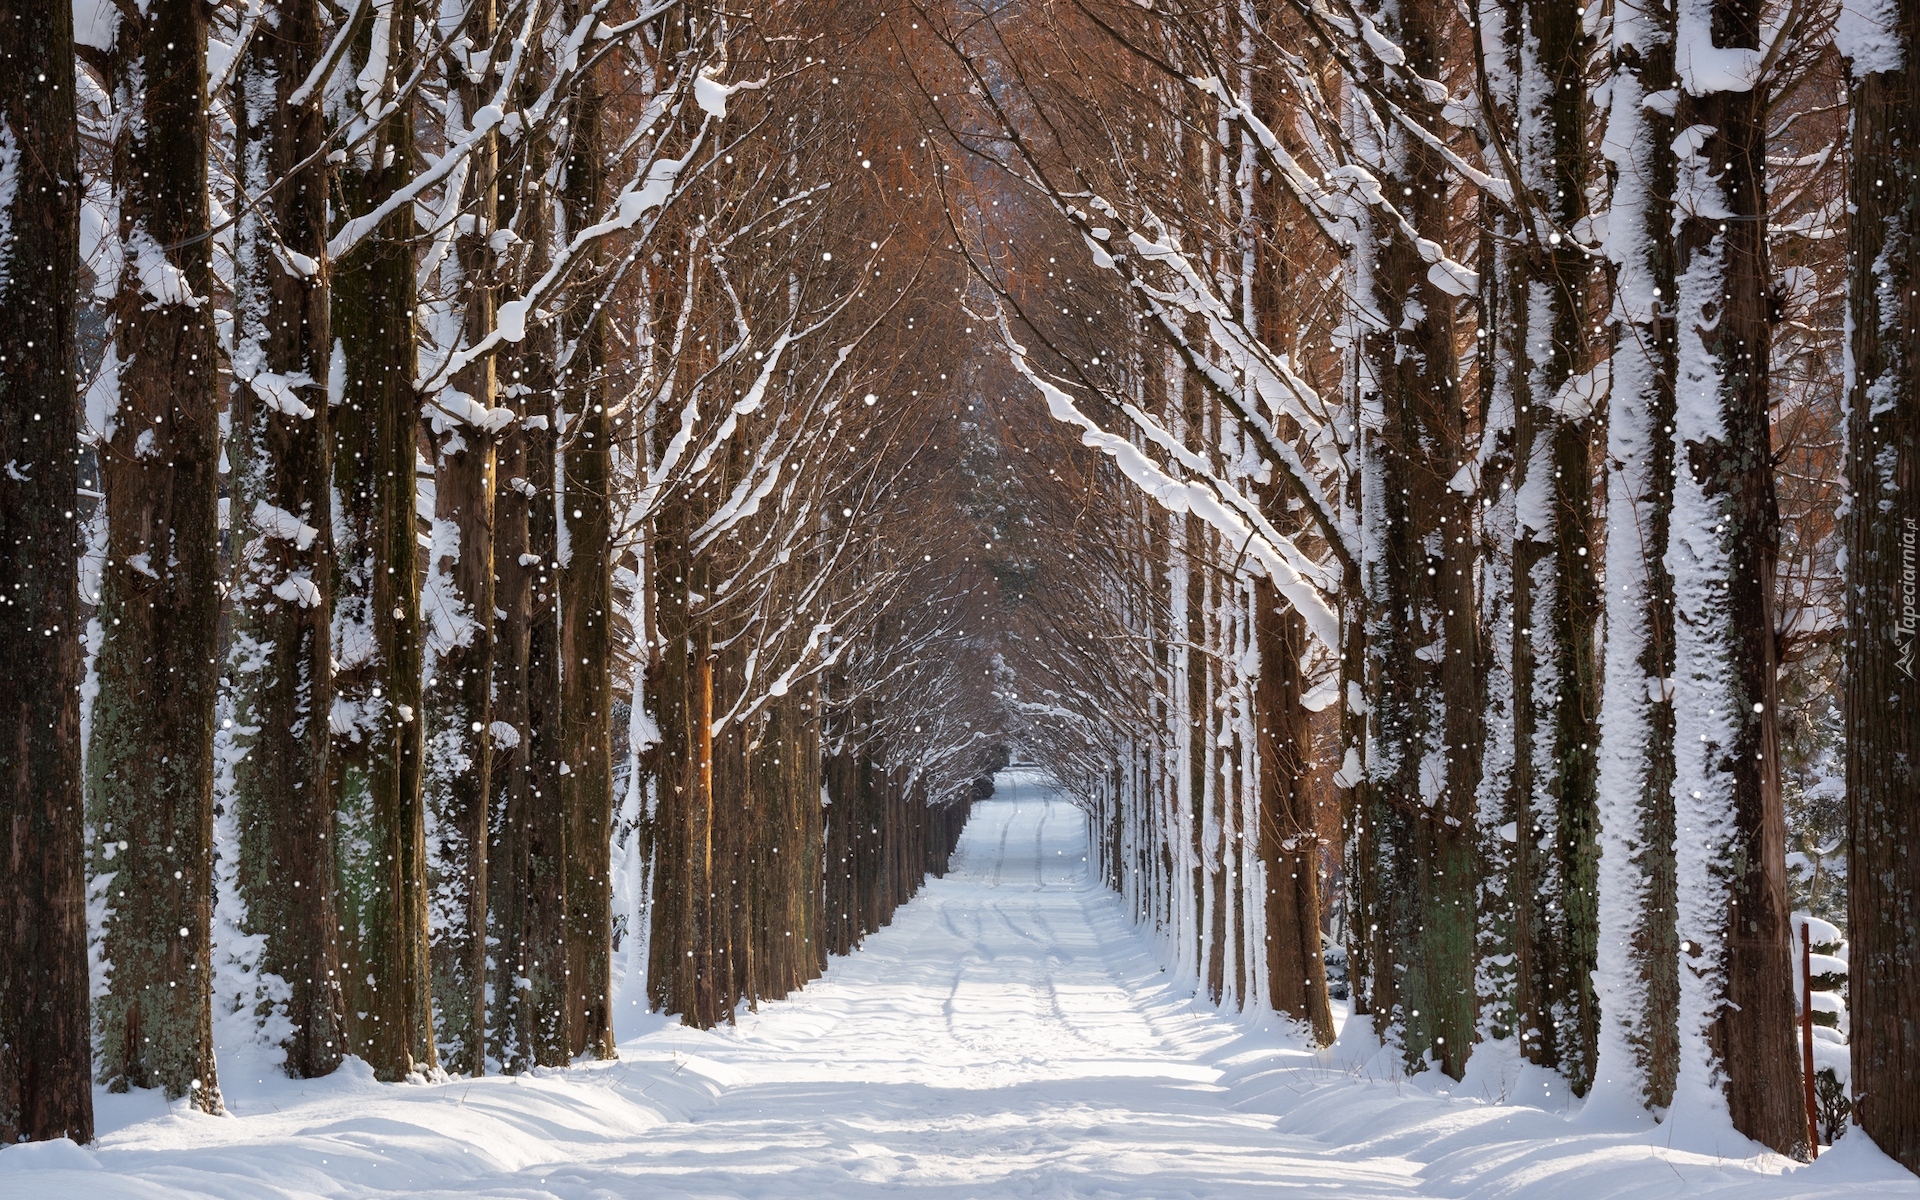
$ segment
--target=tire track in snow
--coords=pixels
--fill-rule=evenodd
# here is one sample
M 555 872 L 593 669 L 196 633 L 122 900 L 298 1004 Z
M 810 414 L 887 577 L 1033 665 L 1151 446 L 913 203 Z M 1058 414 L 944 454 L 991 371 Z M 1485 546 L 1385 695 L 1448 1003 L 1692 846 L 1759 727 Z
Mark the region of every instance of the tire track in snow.
M 1003 818 L 997 852 L 994 859 L 990 887 L 999 888 L 1006 859 L 1006 850 L 1014 819 L 1020 811 L 1016 808 Z
M 1039 819 L 1035 825 L 1035 847 L 1034 851 L 1035 883 L 1035 890 L 1043 890 L 1046 885 L 1044 876 L 1046 859 L 1045 850 L 1045 833 L 1047 824 L 1052 815 L 1052 810 L 1056 801 L 1049 800 L 1043 805 Z

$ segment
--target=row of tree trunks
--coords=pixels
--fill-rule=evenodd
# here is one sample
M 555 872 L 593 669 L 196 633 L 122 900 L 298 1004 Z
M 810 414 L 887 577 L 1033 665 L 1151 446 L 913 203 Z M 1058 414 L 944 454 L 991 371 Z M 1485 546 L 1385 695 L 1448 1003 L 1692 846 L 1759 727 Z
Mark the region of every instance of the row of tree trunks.
M 664 504 L 650 549 L 657 651 L 646 672 L 649 709 L 660 738 L 645 763 L 656 798 L 648 848 L 652 861 L 650 1001 L 704 1028 L 729 1018 L 740 1004 L 785 996 L 825 969 L 831 899 L 823 884 L 822 854 L 832 850 L 822 803 L 821 703 L 813 687 L 795 688 L 742 719 L 720 720 L 745 696 L 751 651 L 744 639 L 717 630 L 712 613 L 698 611 L 712 584 L 711 556 L 691 554 L 687 532 L 710 514 L 713 489 L 679 490 Z
M 828 954 L 846 955 L 858 945 L 862 934 L 860 923 L 859 848 L 862 843 L 855 835 L 856 827 L 863 828 L 864 817 L 854 810 L 855 799 L 864 793 L 859 780 L 860 763 L 858 757 L 849 753 L 829 754 L 823 766 L 823 781 L 827 797 L 835 800 L 823 814 L 825 841 L 823 851 L 825 924 L 818 951 L 818 965 L 824 970 Z M 832 811 L 844 800 L 845 808 L 839 812 Z
M 894 912 L 913 897 L 929 874 L 943 874 L 970 806 L 964 800 L 944 805 L 929 804 L 923 790 L 866 752 L 845 750 L 827 755 L 824 764 L 824 910 L 826 923 L 820 964 L 824 967 L 824 954 L 850 954 L 864 937 L 891 923 Z
M 765 719 L 755 729 L 746 786 L 755 803 L 745 814 L 754 841 L 750 858 L 754 916 L 750 935 L 759 952 L 754 959 L 757 969 L 748 983 L 751 999 L 778 999 L 802 987 L 821 972 L 814 947 L 823 929 L 825 810 L 821 803 L 820 741 L 812 689 L 767 707 Z
M 494 423 L 437 426 L 440 561 L 423 560 L 416 542 L 415 469 L 423 398 L 416 391 L 412 215 L 405 209 L 354 246 L 336 271 L 327 251 L 329 190 L 350 213 L 365 212 L 393 196 L 413 167 L 411 108 L 388 112 L 335 170 L 319 101 L 294 102 L 329 32 L 312 2 L 278 4 L 237 63 L 235 162 L 252 203 L 240 207 L 235 230 L 232 616 L 222 630 L 216 467 L 220 453 L 206 145 L 206 11 L 175 4 L 127 17 L 110 53 L 97 53 L 124 120 L 113 148 L 125 263 L 114 307 L 114 348 L 95 399 L 101 398 L 98 454 L 104 500 L 90 732 L 82 732 L 78 678 L 57 685 L 55 710 L 22 709 L 47 735 L 22 742 L 73 758 L 61 776 L 72 792 L 51 825 L 21 809 L 14 859 L 47 866 L 47 880 L 21 893 L 7 1027 L 58 1032 L 57 983 L 76 989 L 74 1040 L 9 1035 L 8 1053 L 44 1046 L 7 1077 L 9 1130 L 85 1129 L 84 1084 L 63 1103 L 42 1088 L 50 1063 L 87 1073 L 86 1024 L 100 1045 L 101 1081 L 116 1089 L 152 1085 L 216 1112 L 221 1104 L 211 1048 L 212 844 L 215 701 L 224 639 L 242 929 L 260 937 L 255 1017 L 284 1019 L 287 1070 L 300 1077 L 330 1072 L 346 1053 L 365 1055 L 384 1078 L 435 1068 L 440 1045 L 458 1070 L 480 1071 L 486 1016 L 487 849 L 496 841 L 517 868 L 498 908 L 514 914 L 502 978 L 535 980 L 537 997 L 502 1004 L 502 1062 L 565 1061 L 572 1029 L 563 984 L 568 943 L 560 715 L 564 703 L 553 474 L 556 413 L 507 431 L 519 454 L 511 485 L 495 478 Z M 73 526 L 73 83 L 7 96 L 48 183 L 8 212 L 8 264 L 34 268 L 25 302 L 34 350 L 7 356 L 8 413 L 70 447 L 40 476 Z M 599 500 L 603 521 L 576 534 L 578 596 L 600 595 L 571 625 L 602 682 L 581 726 L 590 810 L 610 810 L 606 481 L 575 487 Z M 496 490 L 518 503 L 504 619 L 516 638 L 519 761 L 498 790 L 491 780 Z M 458 246 L 469 342 L 491 326 L 494 253 L 485 238 L 506 191 L 491 138 L 471 157 L 477 232 Z M 104 904 L 100 955 L 111 966 L 89 1018 L 83 954 L 43 978 L 41 949 L 85 932 L 76 855 L 83 785 L 98 836 L 91 869 Z M 444 566 L 457 635 L 438 649 L 433 696 L 422 695 L 422 571 Z M 395 4 L 357 27 L 357 65 L 411 53 L 414 13 Z M 70 15 L 13 12 L 37 58 L 72 62 Z M 79 646 L 74 604 L 16 602 L 44 639 L 35 647 Z M 579 944 L 606 943 L 605 866 L 589 850 L 575 864 L 599 884 L 573 916 L 585 922 Z M 500 393 L 494 360 L 482 358 L 453 380 L 484 414 Z M 608 1051 L 605 952 L 579 1006 Z M 552 396 L 551 352 L 526 347 L 523 397 Z M 437 878 L 429 879 L 423 774 L 436 761 Z M 428 952 L 430 882 L 456 901 L 442 906 L 435 971 Z M 59 530 L 22 527 L 8 546 L 49 545 Z M 580 189 L 577 220 L 598 205 L 601 181 Z M 45 772 L 37 748 L 12 773 L 27 781 Z M 59 680 L 78 657 L 20 676 Z M 79 738 L 91 737 L 89 779 L 79 778 Z M 475 35 L 491 37 L 492 9 L 477 10 Z M 484 83 L 464 80 L 468 108 L 479 107 Z M 603 355 L 589 343 L 582 361 L 590 378 Z M 67 794 L 47 782 L 33 790 L 49 804 Z M 46 550 L 47 562 L 73 561 L 72 550 Z
M 953 803 L 928 809 L 925 816 L 926 830 L 924 841 L 924 873 L 934 878 L 943 878 L 951 868 L 952 855 L 971 812 L 971 805 L 966 803 Z
M 430 386 L 420 381 L 421 347 L 471 347 L 492 333 L 503 288 L 523 294 L 569 238 L 598 223 L 609 199 L 602 119 L 627 115 L 589 80 L 565 94 L 564 137 L 508 125 L 461 148 L 447 211 L 460 210 L 436 289 L 421 277 L 420 171 L 494 101 L 498 5 L 471 5 L 445 64 L 422 63 L 430 14 L 405 0 L 373 4 L 336 29 L 326 5 L 284 0 L 250 20 L 236 78 L 232 393 L 232 578 L 220 579 L 218 362 L 209 173 L 208 8 L 165 0 L 125 20 L 99 67 L 116 91 L 115 196 L 124 253 L 99 449 L 105 495 L 94 691 L 81 687 L 74 578 L 42 571 L 8 598 L 32 628 L 6 645 L 27 678 L 54 680 L 52 708 L 22 701 L 9 785 L 10 859 L 47 868 L 6 910 L 17 959 L 0 978 L 8 1073 L 0 1114 L 26 1136 L 86 1130 L 88 1016 L 81 809 L 90 802 L 109 987 L 92 1011 L 104 1083 L 154 1087 L 217 1112 L 210 1003 L 214 762 L 231 763 L 243 931 L 257 935 L 259 986 L 238 1001 L 281 1036 L 291 1074 L 320 1076 L 355 1054 L 388 1079 L 612 1056 L 613 882 L 614 532 L 635 417 L 618 418 L 608 378 L 620 257 L 605 246 L 572 258 L 558 316 Z M 683 888 L 699 930 L 697 1020 L 797 987 L 816 974 L 826 907 L 820 703 L 807 679 L 729 725 L 714 708 L 741 700 L 753 661 L 684 611 L 710 584 L 705 561 L 680 571 L 683 783 L 704 894 Z M 10 204 L 1 265 L 32 271 L 29 353 L 8 352 L 6 418 L 22 449 L 8 472 L 8 532 L 52 562 L 74 561 L 74 292 L 78 276 L 73 85 L 59 76 L 36 95 L 4 90 L 8 128 L 31 126 L 40 192 Z M 951 852 L 958 819 L 882 773 L 873 874 L 856 896 L 863 928 L 877 927 Z M 8 8 L 36 59 L 72 61 L 70 12 Z M 421 75 L 446 67 L 441 147 L 424 142 Z M 348 86 L 304 94 L 337 36 Z M 661 20 L 671 37 L 711 35 L 702 5 Z M 552 80 L 534 47 L 523 103 Z M 215 741 L 222 662 L 232 720 Z M 78 1070 L 55 1098 L 40 1082 L 55 1068 Z M 221 583 L 231 583 L 232 619 L 222 628 Z M 28 1040 L 47 1050 L 11 1071 Z M 36 673 L 44 647 L 71 651 Z M 88 735 L 92 780 L 77 778 Z
M 716 716 L 740 697 L 742 656 L 734 649 L 717 650 L 709 623 L 687 621 L 688 596 L 705 594 L 706 570 L 680 553 L 684 543 L 669 535 L 654 542 L 661 639 L 669 648 L 647 672 L 660 739 L 649 766 L 658 797 L 648 850 L 654 861 L 649 979 L 651 1003 L 703 1028 L 728 1019 L 738 1006 L 783 997 L 825 971 L 829 955 L 849 953 L 912 896 L 929 873 L 944 873 L 966 806 L 929 806 L 923 793 L 861 750 L 822 751 L 824 708 L 814 688 L 795 689 L 766 705 L 754 717 L 714 730 Z M 849 720 L 856 728 L 863 705 L 854 703 Z

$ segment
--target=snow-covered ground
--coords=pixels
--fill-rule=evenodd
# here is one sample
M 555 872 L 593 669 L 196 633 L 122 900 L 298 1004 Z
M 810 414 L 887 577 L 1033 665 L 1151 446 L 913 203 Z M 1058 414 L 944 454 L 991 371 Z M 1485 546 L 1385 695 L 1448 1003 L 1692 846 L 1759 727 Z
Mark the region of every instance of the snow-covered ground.
M 1175 1198 L 1474 1196 L 1577 1197 L 1920 1197 L 1920 1184 L 1854 1136 L 1811 1168 L 1730 1144 L 1723 1157 L 1668 1150 L 1658 1130 L 1612 1132 L 1569 1117 L 1569 1101 L 1546 1075 L 1481 1070 L 1447 1096 L 1385 1073 L 1354 1030 L 1334 1050 L 1309 1056 L 1267 1022 L 1222 1019 L 1161 968 L 1154 944 L 1131 927 L 1112 895 L 1088 880 L 1082 816 L 1032 778 L 1013 774 L 975 812 L 947 879 L 933 882 L 885 929 L 799 996 L 709 1034 L 658 1022 L 622 1042 L 621 1061 L 536 1074 L 424 1085 L 378 1085 L 361 1069 L 311 1083 L 224 1077 L 233 1117 L 171 1113 L 153 1096 L 99 1097 L 101 1137 L 92 1149 L 60 1143 L 0 1150 L 0 1195 L 8 1199 L 140 1197 L 804 1197 L 825 1200 L 886 1196 Z M 1468 1095 L 1496 1085 L 1545 1104 L 1493 1103 Z

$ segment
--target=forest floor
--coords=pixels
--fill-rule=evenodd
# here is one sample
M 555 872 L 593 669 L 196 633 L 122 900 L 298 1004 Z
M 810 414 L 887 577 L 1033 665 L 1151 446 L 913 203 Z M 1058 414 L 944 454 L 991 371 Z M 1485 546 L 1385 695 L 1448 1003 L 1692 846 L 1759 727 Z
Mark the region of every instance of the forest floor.
M 218 1119 L 167 1108 L 156 1096 L 102 1096 L 98 1143 L 11 1147 L 0 1154 L 0 1193 L 10 1200 L 191 1197 L 802 1197 L 837 1200 L 884 1196 L 1176 1198 L 1475 1196 L 1574 1197 L 1920 1197 L 1920 1184 L 1856 1135 L 1807 1168 L 1730 1137 L 1722 1155 L 1670 1149 L 1655 1129 L 1607 1129 L 1579 1119 L 1553 1077 L 1532 1069 L 1480 1070 L 1441 1095 L 1426 1080 L 1396 1078 L 1353 1028 L 1334 1049 L 1309 1055 L 1271 1021 L 1226 1019 L 1163 969 L 1158 946 L 1129 923 L 1115 896 L 1089 880 L 1082 815 L 1032 779 L 1013 775 L 974 813 L 947 878 L 932 882 L 882 931 L 799 995 L 711 1033 L 638 1018 L 624 1032 L 620 1062 L 436 1084 L 378 1085 L 362 1068 L 310 1083 L 222 1074 L 233 1116 Z

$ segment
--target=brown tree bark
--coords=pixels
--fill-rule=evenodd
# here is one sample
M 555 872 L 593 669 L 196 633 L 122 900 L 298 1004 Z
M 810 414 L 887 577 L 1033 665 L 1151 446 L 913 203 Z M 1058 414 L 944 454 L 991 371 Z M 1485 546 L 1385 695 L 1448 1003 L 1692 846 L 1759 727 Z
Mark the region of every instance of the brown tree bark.
M 336 265 L 331 325 L 342 349 L 343 399 L 336 412 L 333 484 L 340 499 L 335 581 L 337 686 L 351 716 L 335 747 L 342 779 L 341 806 L 361 814 L 355 840 L 366 847 L 363 856 L 342 855 L 343 897 L 356 955 L 349 967 L 349 1012 L 367 1015 L 349 1024 L 353 1047 L 384 1080 L 439 1069 L 433 1029 L 422 771 L 424 726 L 416 465 L 419 435 L 411 206 L 402 206 Z M 414 167 L 413 108 L 405 102 L 377 124 L 363 151 L 339 167 L 336 206 L 349 215 L 370 213 L 402 187 Z M 389 73 L 380 97 L 393 100 L 412 55 L 415 14 L 403 3 L 385 27 Z M 360 33 L 350 64 L 368 63 L 380 24 L 370 22 Z
M 503 432 L 497 448 L 494 547 L 494 661 L 491 672 L 490 786 L 487 894 L 489 936 L 496 942 L 491 980 L 494 1002 L 488 1014 L 489 1050 L 507 1073 L 519 1073 L 533 1066 L 533 1007 L 530 988 L 520 981 L 533 979 L 534 963 L 529 928 L 531 913 L 531 830 L 529 672 L 534 572 L 530 564 L 527 440 L 518 424 Z M 509 378 L 517 377 L 522 356 L 514 351 L 505 356 L 500 371 Z
M 532 617 L 527 652 L 527 762 L 529 950 L 535 1061 L 542 1065 L 563 1065 L 573 1058 L 573 994 L 569 978 L 569 871 L 571 831 L 562 795 L 560 766 L 563 742 L 560 581 L 555 503 L 557 482 L 553 397 L 556 385 L 550 356 L 535 363 L 524 359 L 539 410 L 525 433 L 526 477 L 531 488 L 529 518 Z
M 495 550 L 497 428 L 493 420 L 498 394 L 495 354 L 485 354 L 456 375 L 442 404 L 429 399 L 425 420 L 435 450 L 435 526 L 426 600 L 432 677 L 426 700 L 426 803 L 435 820 L 430 868 L 434 871 L 433 987 L 438 1041 L 450 1072 L 481 1075 L 485 1065 L 489 797 L 492 791 L 492 706 L 495 645 Z M 463 208 L 473 225 L 456 239 L 464 345 L 473 346 L 493 331 L 496 308 L 496 255 L 489 244 L 500 212 L 498 134 L 489 132 L 470 150 Z M 462 61 L 452 61 L 447 72 L 459 81 L 459 111 L 469 118 L 492 100 L 498 77 L 491 68 L 473 80 Z M 468 38 L 474 47 L 495 47 L 497 16 L 493 0 L 481 0 L 468 10 Z
M 141 14 L 123 13 L 109 66 L 123 110 L 114 147 L 113 174 L 127 261 L 115 305 L 118 401 L 99 449 L 108 528 L 98 619 L 101 630 L 87 767 L 96 877 L 109 876 L 102 952 L 112 965 L 108 991 L 96 1006 L 101 1078 L 111 1090 L 153 1086 L 206 1112 L 221 1112 L 212 1045 L 211 968 L 213 750 L 220 594 L 217 514 L 219 435 L 208 191 L 207 8 L 194 0 L 160 0 Z
M 692 555 L 686 542 L 696 520 L 686 491 L 677 489 L 664 499 L 651 534 L 659 642 L 647 673 L 660 740 L 652 759 L 658 793 L 656 820 L 652 942 L 649 975 L 650 999 L 661 1011 L 678 1012 L 690 1024 L 709 1027 L 714 1020 L 709 1002 L 711 881 L 711 740 L 701 735 L 711 714 L 711 675 L 706 627 L 690 613 L 692 595 L 707 593 L 705 566 Z M 656 455 L 665 446 L 665 433 L 657 431 Z
M 1476 449 L 1468 439 L 1471 391 L 1462 386 L 1457 344 L 1463 318 L 1460 299 L 1433 281 L 1428 265 L 1404 236 L 1381 229 L 1372 300 L 1383 326 L 1364 340 L 1359 391 L 1382 412 L 1381 428 L 1368 439 L 1367 523 L 1378 528 L 1383 556 L 1368 590 L 1372 608 L 1367 633 L 1375 747 L 1385 760 L 1369 763 L 1360 873 L 1369 875 L 1368 926 L 1378 928 L 1367 950 L 1371 1010 L 1400 1027 L 1409 1065 L 1430 1053 L 1445 1073 L 1460 1077 L 1475 1034 L 1477 919 L 1474 825 L 1484 713 L 1478 623 L 1476 501 L 1449 485 Z M 1432 186 L 1448 169 L 1436 152 L 1401 135 L 1400 171 L 1385 182 L 1416 230 L 1442 232 L 1453 218 L 1445 188 Z M 1445 7 L 1422 2 L 1404 5 L 1394 30 L 1413 72 L 1438 78 L 1451 20 Z M 1430 102 L 1409 91 L 1402 99 L 1419 120 L 1437 123 Z
M 1598 1085 L 1656 1112 L 1672 1105 L 1679 1062 L 1680 947 L 1676 918 L 1675 711 L 1670 689 L 1676 672 L 1673 585 L 1668 561 L 1675 483 L 1676 286 L 1672 228 L 1677 166 L 1672 115 L 1643 101 L 1669 87 L 1674 77 L 1674 7 L 1658 0 L 1615 27 L 1607 154 L 1617 175 L 1640 185 L 1616 193 L 1609 218 L 1612 231 L 1614 343 L 1607 413 L 1607 526 L 1639 533 L 1606 539 L 1605 646 L 1601 741 L 1601 884 L 1616 925 L 1603 930 L 1599 961 L 1601 1023 L 1597 1065 Z
M 1914 373 L 1920 366 L 1920 313 L 1916 304 L 1916 237 L 1920 235 L 1920 164 L 1913 141 L 1920 128 L 1920 3 L 1899 0 L 1897 26 L 1887 33 L 1901 57 L 1896 65 L 1883 56 L 1853 63 L 1849 94 L 1851 105 L 1849 274 L 1853 375 L 1849 381 L 1847 566 L 1848 677 L 1847 699 L 1849 1009 L 1854 1120 L 1882 1149 L 1912 1170 L 1920 1171 L 1920 941 L 1920 758 L 1920 710 L 1914 685 L 1920 638 L 1920 406 Z
M 78 434 L 74 375 L 80 208 L 72 13 L 66 0 L 0 0 L 0 126 L 9 130 L 18 156 L 14 188 L 0 215 L 0 326 L 9 332 L 0 360 L 0 547 L 0 742 L 0 870 L 8 882 L 0 888 L 0 1144 L 68 1137 L 83 1143 L 93 1140 L 80 710 L 81 681 L 76 506 Z
M 573 1051 L 604 1059 L 616 1057 L 611 1021 L 612 916 L 609 878 L 613 808 L 612 755 L 612 509 L 611 430 L 603 378 L 608 340 L 597 273 L 588 272 L 577 315 L 563 323 L 574 343 L 562 382 L 563 425 L 560 432 L 564 469 L 560 519 L 567 534 L 560 578 L 561 692 L 561 798 L 568 826 L 567 888 L 570 1025 Z M 601 97 L 596 80 L 582 80 L 572 110 L 564 197 L 571 227 L 580 228 L 598 219 L 606 194 Z
M 1330 1044 L 1334 1035 L 1323 953 L 1318 820 L 1306 782 L 1313 754 L 1300 662 L 1307 648 L 1304 621 L 1288 608 L 1269 579 L 1254 583 L 1252 611 L 1253 640 L 1260 664 L 1254 700 L 1259 772 L 1257 851 L 1266 872 L 1266 958 L 1270 1005 L 1308 1025 L 1319 1044 Z M 1298 244 L 1317 235 L 1270 177 L 1258 172 L 1250 188 L 1253 211 L 1248 214 L 1258 230 L 1252 300 L 1258 335 L 1270 346 L 1286 345 L 1287 290 L 1296 284 Z M 1287 99 L 1269 72 L 1257 75 L 1255 100 L 1267 125 L 1283 127 Z M 1277 31 L 1281 26 L 1270 4 L 1255 6 L 1261 25 Z M 1270 515 L 1284 520 L 1286 497 L 1276 494 L 1265 502 Z
M 505 1069 L 563 1065 L 572 1059 L 567 1031 L 565 868 L 566 826 L 558 798 L 559 682 L 555 531 L 552 338 L 544 333 L 516 344 L 502 355 L 496 374 L 501 397 L 521 418 L 503 431 L 496 453 L 495 538 L 492 555 L 495 615 L 492 720 L 496 734 L 491 747 L 490 935 L 501 943 L 495 961 L 493 1036 Z M 519 209 L 516 227 L 531 250 L 516 266 L 515 280 L 521 288 L 546 270 L 548 238 L 545 141 L 523 138 L 503 161 L 498 189 L 501 224 Z M 541 79 L 546 60 L 536 58 L 528 79 Z
M 1266 873 L 1266 953 L 1270 1005 L 1309 1026 L 1319 1045 L 1331 1044 L 1334 1034 L 1322 947 L 1318 822 L 1306 784 L 1312 748 L 1299 664 L 1306 647 L 1306 628 L 1298 614 L 1280 609 L 1280 598 L 1269 582 L 1261 581 L 1255 587 L 1254 619 L 1261 666 L 1255 702 L 1259 738 L 1260 788 L 1258 851 Z
M 1678 223 L 1677 253 L 1683 321 L 1697 321 L 1697 332 L 1716 378 L 1682 380 L 1681 404 L 1717 406 L 1719 433 L 1680 446 L 1680 470 L 1717 506 L 1720 564 L 1708 563 L 1724 593 L 1733 737 L 1709 768 L 1732 782 L 1731 906 L 1725 917 L 1725 1000 L 1712 1030 L 1713 1049 L 1726 1071 L 1726 1094 L 1736 1129 L 1783 1153 L 1804 1155 L 1806 1135 L 1792 1035 L 1794 1017 L 1777 718 L 1777 654 L 1774 600 L 1780 521 L 1774 491 L 1768 388 L 1770 281 L 1766 255 L 1765 89 L 1681 92 L 1675 126 L 1712 130 L 1683 172 L 1708 173 L 1687 183 L 1694 204 Z M 1761 6 L 1754 0 L 1716 0 L 1711 13 L 1715 46 L 1760 47 Z M 1690 291 L 1689 276 L 1719 284 L 1720 297 Z M 1716 203 L 1726 204 L 1726 219 L 1703 215 Z M 1698 312 L 1685 309 L 1689 295 L 1698 297 Z
M 326 1075 L 347 1050 L 336 910 L 330 722 L 332 698 L 332 540 L 330 416 L 326 388 L 331 356 L 324 113 L 316 101 L 295 108 L 289 101 L 326 47 L 320 7 L 314 0 L 285 0 L 255 32 L 237 79 L 242 101 L 236 153 L 250 197 L 237 230 L 235 386 L 230 395 L 233 480 L 232 520 L 238 557 L 228 660 L 234 699 L 235 743 L 246 752 L 234 768 L 234 801 L 240 841 L 237 885 L 246 904 L 246 930 L 264 938 L 259 969 L 288 985 L 284 1014 L 294 1030 L 286 1046 L 286 1071 L 297 1078 Z M 311 274 L 295 271 L 281 246 L 312 262 Z
M 1513 230 L 1525 244 L 1508 254 L 1495 245 L 1510 307 L 1487 333 L 1511 376 L 1515 493 L 1512 575 L 1513 782 L 1516 824 L 1511 895 L 1516 963 L 1515 1009 L 1524 1054 L 1566 1072 L 1577 1094 L 1584 1094 L 1592 1078 L 1599 1015 L 1592 980 L 1597 945 L 1597 790 L 1599 687 L 1597 636 L 1600 596 L 1595 574 L 1592 501 L 1594 413 L 1576 381 L 1592 368 L 1599 352 L 1593 293 L 1598 267 L 1577 239 L 1594 179 L 1586 76 L 1593 46 L 1579 12 L 1544 0 L 1507 5 L 1503 21 L 1513 33 L 1507 70 L 1538 82 L 1517 87 L 1509 150 L 1524 208 Z

